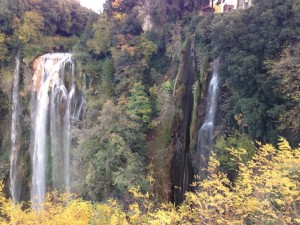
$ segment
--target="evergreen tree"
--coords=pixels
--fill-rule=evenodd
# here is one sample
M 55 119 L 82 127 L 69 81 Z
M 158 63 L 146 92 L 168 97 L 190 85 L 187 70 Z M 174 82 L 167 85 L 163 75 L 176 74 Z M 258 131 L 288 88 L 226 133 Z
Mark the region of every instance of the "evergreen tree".
M 131 96 L 130 94 L 129 100 L 127 106 L 127 110 L 130 115 L 138 116 L 144 124 L 149 124 L 150 120 L 151 111 L 151 106 L 148 98 L 144 90 L 145 89 L 141 82 L 136 82 L 130 92 Z

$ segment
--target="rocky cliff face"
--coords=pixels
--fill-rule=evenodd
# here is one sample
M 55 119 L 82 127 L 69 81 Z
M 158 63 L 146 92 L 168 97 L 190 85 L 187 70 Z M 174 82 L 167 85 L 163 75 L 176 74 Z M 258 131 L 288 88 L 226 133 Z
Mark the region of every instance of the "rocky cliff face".
M 152 20 L 150 13 L 151 7 L 155 7 L 155 1 L 148 0 L 144 0 L 143 2 L 142 0 L 138 6 L 137 5 L 138 15 L 139 13 L 138 18 L 140 21 L 142 25 L 143 31 L 146 32 L 152 29 L 153 25 Z

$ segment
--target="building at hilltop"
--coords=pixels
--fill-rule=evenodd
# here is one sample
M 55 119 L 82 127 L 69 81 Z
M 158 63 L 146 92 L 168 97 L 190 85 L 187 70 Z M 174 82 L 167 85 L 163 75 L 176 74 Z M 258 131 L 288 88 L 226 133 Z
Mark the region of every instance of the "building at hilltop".
M 238 0 L 237 9 L 246 9 L 252 5 L 253 4 L 253 0 Z
M 224 13 L 232 11 L 238 9 L 246 9 L 252 5 L 253 4 L 253 0 L 211 0 L 209 5 L 205 7 L 202 8 L 202 11 L 203 15 L 209 15 L 213 13 Z

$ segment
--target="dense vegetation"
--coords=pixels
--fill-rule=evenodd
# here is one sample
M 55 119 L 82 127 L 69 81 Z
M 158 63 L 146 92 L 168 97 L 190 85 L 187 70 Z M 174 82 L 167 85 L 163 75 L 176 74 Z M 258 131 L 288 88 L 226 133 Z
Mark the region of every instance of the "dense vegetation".
M 33 224 L 38 222 L 42 224 L 105 224 L 109 225 L 120 224 L 165 224 L 209 224 L 213 225 L 220 224 L 246 224 L 250 223 L 265 224 L 300 224 L 299 212 L 300 200 L 299 183 L 300 149 L 291 149 L 286 140 L 282 139 L 279 143 L 279 148 L 275 149 L 272 145 L 260 146 L 253 158 L 247 163 L 243 163 L 241 159 L 242 155 L 246 154 L 246 150 L 230 148 L 232 159 L 239 163 L 240 172 L 234 185 L 232 185 L 224 173 L 218 171 L 219 164 L 215 157 L 211 158 L 208 170 L 210 174 L 208 178 L 200 183 L 196 192 L 187 193 L 185 202 L 178 207 L 168 203 L 159 204 L 155 201 L 155 197 L 148 193 L 142 194 L 139 189 L 133 187 L 130 191 L 133 199 L 126 210 L 114 200 L 110 200 L 106 203 L 93 204 L 75 196 L 61 195 L 57 192 L 48 195 L 47 200 L 39 211 L 33 209 L 23 210 L 24 204 L 14 205 L 10 200 L 6 199 L 0 189 L 0 224 Z
M 32 62 L 38 56 L 47 52 L 71 51 L 76 59 L 78 72 L 86 75 L 87 88 L 86 93 L 87 109 L 82 126 L 74 131 L 72 154 L 72 175 L 73 191 L 82 196 L 65 204 L 62 195 L 60 200 L 52 201 L 58 193 L 51 194 L 42 211 L 36 212 L 28 209 L 27 203 L 15 206 L 4 195 L 5 189 L 0 194 L 0 216 L 5 223 L 30 223 L 33 219 L 56 224 L 74 224 L 74 219 L 79 224 L 235 224 L 299 224 L 299 150 L 297 146 L 300 141 L 300 54 L 300 2 L 296 0 L 257 0 L 249 9 L 204 17 L 200 11 L 210 1 L 200 0 L 151 1 L 119 0 L 106 0 L 104 12 L 98 15 L 82 7 L 75 0 L 0 0 L 0 160 L 0 178 L 8 188 L 9 164 L 9 132 L 11 112 L 11 92 L 15 57 L 19 56 L 22 60 L 22 134 L 23 150 L 22 169 L 25 183 L 30 184 L 29 146 L 30 132 L 29 106 Z M 206 179 L 195 187 L 187 187 L 195 193 L 188 192 L 184 198 L 183 181 L 185 167 L 189 167 L 189 182 L 195 181 L 193 175 L 199 174 L 195 152 L 199 127 L 204 119 L 207 84 L 210 77 L 210 61 L 219 57 L 221 82 L 218 101 L 215 154 L 211 160 Z M 280 136 L 286 137 L 294 151 L 282 140 L 277 144 Z M 179 208 L 167 202 L 171 201 L 179 203 L 184 199 Z M 28 201 L 28 189 L 22 198 Z M 275 145 L 260 145 L 254 141 Z
M 255 140 L 269 141 L 276 142 L 279 134 L 289 130 L 289 118 L 282 119 L 284 113 L 290 114 L 300 102 L 293 104 L 292 96 L 296 95 L 295 90 L 288 94 L 283 92 L 279 87 L 285 82 L 279 70 L 275 69 L 277 63 L 276 58 L 280 57 L 281 52 L 295 47 L 299 42 L 298 31 L 299 21 L 299 3 L 292 1 L 259 1 L 250 11 L 244 11 L 224 17 L 216 18 L 211 28 L 212 32 L 212 45 L 215 49 L 216 53 L 223 59 L 222 72 L 223 79 L 231 94 L 228 100 L 227 112 L 228 116 L 233 118 L 235 115 L 239 115 L 240 122 L 239 126 L 243 126 L 247 133 Z M 229 35 L 216 35 L 225 33 Z M 292 76 L 290 82 L 294 83 Z M 297 127 L 300 125 L 293 124 Z

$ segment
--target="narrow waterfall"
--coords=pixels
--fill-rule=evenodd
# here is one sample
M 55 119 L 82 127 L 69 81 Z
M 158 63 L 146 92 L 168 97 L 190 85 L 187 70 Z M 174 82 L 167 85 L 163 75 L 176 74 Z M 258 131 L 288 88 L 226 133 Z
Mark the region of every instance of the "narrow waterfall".
M 214 60 L 213 65 L 213 72 L 211 80 L 209 84 L 209 86 L 207 96 L 207 108 L 205 118 L 205 120 L 199 131 L 198 135 L 197 152 L 197 156 L 199 160 L 199 169 L 206 168 L 207 166 L 210 154 L 213 147 L 213 138 L 214 122 L 216 110 L 217 103 L 218 81 L 218 67 L 219 63 L 218 60 Z
M 14 74 L 13 94 L 12 101 L 12 115 L 11 138 L 11 142 L 10 165 L 10 190 L 12 198 L 14 202 L 18 202 L 20 199 L 21 186 L 20 179 L 20 173 L 19 169 L 18 164 L 20 149 L 20 102 L 19 95 L 20 73 L 20 62 L 18 58 L 16 58 L 16 66 Z
M 31 111 L 32 121 L 34 121 L 32 138 L 31 143 L 32 169 L 32 176 L 31 199 L 34 204 L 40 204 L 44 202 L 46 187 L 52 186 L 54 188 L 67 192 L 70 187 L 70 158 L 71 130 L 72 126 L 78 124 L 85 102 L 83 95 L 78 89 L 75 79 L 75 62 L 70 53 L 54 53 L 44 55 L 39 58 L 36 63 L 35 73 L 33 77 L 33 86 L 31 104 Z

